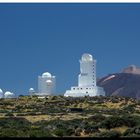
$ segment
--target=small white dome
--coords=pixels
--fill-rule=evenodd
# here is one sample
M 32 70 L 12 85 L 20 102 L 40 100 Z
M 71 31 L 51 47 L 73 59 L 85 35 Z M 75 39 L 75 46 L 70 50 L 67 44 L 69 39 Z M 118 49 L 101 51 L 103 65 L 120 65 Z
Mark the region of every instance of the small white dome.
M 34 88 L 30 88 L 29 90 L 29 94 L 34 94 L 35 92 Z
M 52 81 L 50 80 L 45 81 L 48 83 L 52 83 Z
M 29 93 L 34 93 L 35 92 L 34 88 L 30 88 L 29 91 Z
M 52 81 L 51 80 L 47 80 L 46 82 L 48 86 L 51 86 L 52 85 Z
M 92 55 L 88 54 L 89 53 L 84 53 L 82 56 L 82 61 L 93 61 L 93 59 Z
M 30 88 L 29 91 L 34 91 L 34 89 L 32 88 Z
M 46 72 L 42 74 L 43 79 L 44 77 L 51 78 L 51 74 L 48 72 Z

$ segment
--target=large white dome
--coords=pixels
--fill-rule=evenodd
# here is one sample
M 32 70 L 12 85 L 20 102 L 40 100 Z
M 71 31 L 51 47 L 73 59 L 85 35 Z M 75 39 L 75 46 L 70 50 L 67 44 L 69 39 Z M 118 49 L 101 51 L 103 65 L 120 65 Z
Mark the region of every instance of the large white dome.
M 42 74 L 43 79 L 44 77 L 51 78 L 51 74 L 48 72 L 46 72 Z
M 93 59 L 92 55 L 88 54 L 89 53 L 84 53 L 82 56 L 82 61 L 93 61 Z

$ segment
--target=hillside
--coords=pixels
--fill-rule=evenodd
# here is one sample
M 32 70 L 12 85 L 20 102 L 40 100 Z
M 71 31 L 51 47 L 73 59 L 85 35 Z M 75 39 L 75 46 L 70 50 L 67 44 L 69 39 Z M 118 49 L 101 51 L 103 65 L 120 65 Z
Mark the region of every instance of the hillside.
M 103 87 L 105 91 L 107 96 L 116 95 L 120 96 L 129 97 L 133 98 L 140 99 L 140 68 L 139 68 L 134 65 L 130 65 L 129 67 L 123 69 L 120 73 L 116 73 L 110 74 L 109 75 L 104 77 L 99 80 L 98 79 L 97 85 Z
M 47 97 L 43 99 L 40 99 L 36 96 L 31 97 L 27 96 L 22 96 L 17 99 L 0 99 L 0 137 L 140 137 L 140 101 L 130 98 L 119 97 L 115 96 L 109 97 L 94 97 L 72 98 L 68 98 L 61 96 L 53 96 Z

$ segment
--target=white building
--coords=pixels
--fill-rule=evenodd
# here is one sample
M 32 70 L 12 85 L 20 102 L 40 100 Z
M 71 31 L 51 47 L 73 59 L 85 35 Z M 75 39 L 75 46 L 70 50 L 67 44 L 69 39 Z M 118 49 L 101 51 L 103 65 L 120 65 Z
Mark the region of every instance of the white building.
M 0 98 L 3 98 L 4 96 L 4 94 L 1 88 L 0 91 Z
M 81 59 L 80 62 L 80 71 L 81 73 L 79 74 L 78 81 L 78 86 L 74 87 L 71 87 L 71 90 L 67 90 L 65 94 L 63 95 L 67 97 L 69 96 L 73 97 L 92 96 L 98 96 L 100 95 L 105 96 L 105 92 L 103 88 L 101 87 L 96 86 L 96 61 L 97 60 L 93 59 L 92 55 L 86 53 L 84 54 L 83 54 Z
M 43 76 L 38 76 L 38 93 L 35 94 L 37 95 L 41 95 L 42 96 L 46 95 L 50 95 L 54 94 L 55 90 L 55 85 L 56 79 L 55 81 L 55 76 L 53 76 L 48 72 L 46 72 L 41 75 Z

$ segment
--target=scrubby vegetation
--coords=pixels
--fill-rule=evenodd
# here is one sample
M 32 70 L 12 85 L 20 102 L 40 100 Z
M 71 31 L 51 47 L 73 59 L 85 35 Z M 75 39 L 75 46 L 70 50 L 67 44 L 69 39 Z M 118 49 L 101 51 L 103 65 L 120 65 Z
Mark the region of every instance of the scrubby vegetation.
M 30 97 L 28 96 L 21 96 L 16 99 L 0 99 L 0 137 L 140 137 L 140 101 L 131 98 L 117 97 L 118 96 L 104 97 L 100 96 L 98 97 L 94 97 L 72 98 L 68 97 L 68 98 L 61 96 L 50 96 L 42 99 L 35 96 Z

